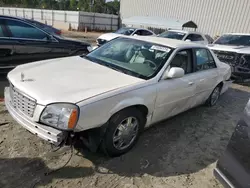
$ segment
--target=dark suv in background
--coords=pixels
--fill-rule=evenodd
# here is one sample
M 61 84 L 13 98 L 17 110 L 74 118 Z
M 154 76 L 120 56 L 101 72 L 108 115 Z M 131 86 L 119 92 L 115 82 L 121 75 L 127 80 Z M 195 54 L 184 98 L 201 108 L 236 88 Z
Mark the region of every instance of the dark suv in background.
M 18 65 L 30 62 L 54 58 L 86 54 L 91 50 L 91 45 L 85 42 L 75 40 L 52 34 L 41 28 L 24 19 L 6 16 L 0 16 L 0 73 L 7 73 Z

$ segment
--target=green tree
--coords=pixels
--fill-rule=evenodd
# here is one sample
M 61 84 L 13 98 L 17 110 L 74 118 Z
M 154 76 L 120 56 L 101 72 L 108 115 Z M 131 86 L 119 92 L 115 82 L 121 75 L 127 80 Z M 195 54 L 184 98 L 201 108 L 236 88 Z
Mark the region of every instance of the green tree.
M 70 6 L 69 4 L 70 10 L 76 10 L 77 8 L 77 1 L 75 0 L 70 0 Z
M 88 12 L 90 11 L 90 1 L 86 0 L 79 0 L 78 3 L 77 8 L 78 6 L 79 10 L 85 11 Z
M 120 2 L 117 0 L 113 0 L 115 1 L 107 2 L 106 5 L 106 13 L 113 14 L 119 14 L 120 6 Z

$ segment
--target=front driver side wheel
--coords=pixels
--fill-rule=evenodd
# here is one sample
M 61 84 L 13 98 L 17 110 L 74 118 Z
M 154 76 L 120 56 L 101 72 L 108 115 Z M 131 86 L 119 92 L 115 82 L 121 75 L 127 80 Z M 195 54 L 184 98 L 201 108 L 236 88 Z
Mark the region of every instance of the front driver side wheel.
M 102 148 L 106 154 L 107 153 L 110 156 L 118 156 L 123 154 L 129 151 L 136 143 L 139 137 L 140 133 L 143 129 L 145 122 L 145 118 L 140 111 L 139 111 L 135 108 L 130 108 L 121 111 L 112 116 L 110 120 L 109 121 L 107 130 L 102 143 Z

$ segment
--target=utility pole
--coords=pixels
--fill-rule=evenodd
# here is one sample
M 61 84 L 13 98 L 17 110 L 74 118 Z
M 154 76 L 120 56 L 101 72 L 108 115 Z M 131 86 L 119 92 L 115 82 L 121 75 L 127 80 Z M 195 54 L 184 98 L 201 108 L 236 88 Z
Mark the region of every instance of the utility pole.
M 94 0 L 90 0 L 90 12 L 92 12 L 92 8 L 94 4 Z

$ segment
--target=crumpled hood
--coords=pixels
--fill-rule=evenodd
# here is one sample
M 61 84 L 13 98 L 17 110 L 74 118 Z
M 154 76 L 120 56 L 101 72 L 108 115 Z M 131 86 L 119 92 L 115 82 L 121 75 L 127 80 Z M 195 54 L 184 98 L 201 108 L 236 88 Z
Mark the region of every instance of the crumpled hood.
M 36 62 L 22 65 L 9 72 L 8 77 L 10 81 L 16 88 L 37 100 L 37 103 L 45 105 L 56 102 L 65 102 L 76 103 L 101 94 L 144 81 L 144 80 L 124 74 L 104 66 L 94 63 L 79 56 L 75 56 L 73 57 L 61 58 Z M 21 74 L 24 74 L 24 81 L 21 81 Z
M 124 35 L 113 33 L 108 33 L 104 34 L 98 37 L 98 39 L 102 39 L 108 41 L 109 41 L 115 38 L 122 36 L 124 36 Z
M 250 47 L 246 46 L 240 46 L 224 45 L 215 44 L 211 44 L 207 46 L 212 50 L 224 51 L 233 52 L 246 54 L 250 54 Z

